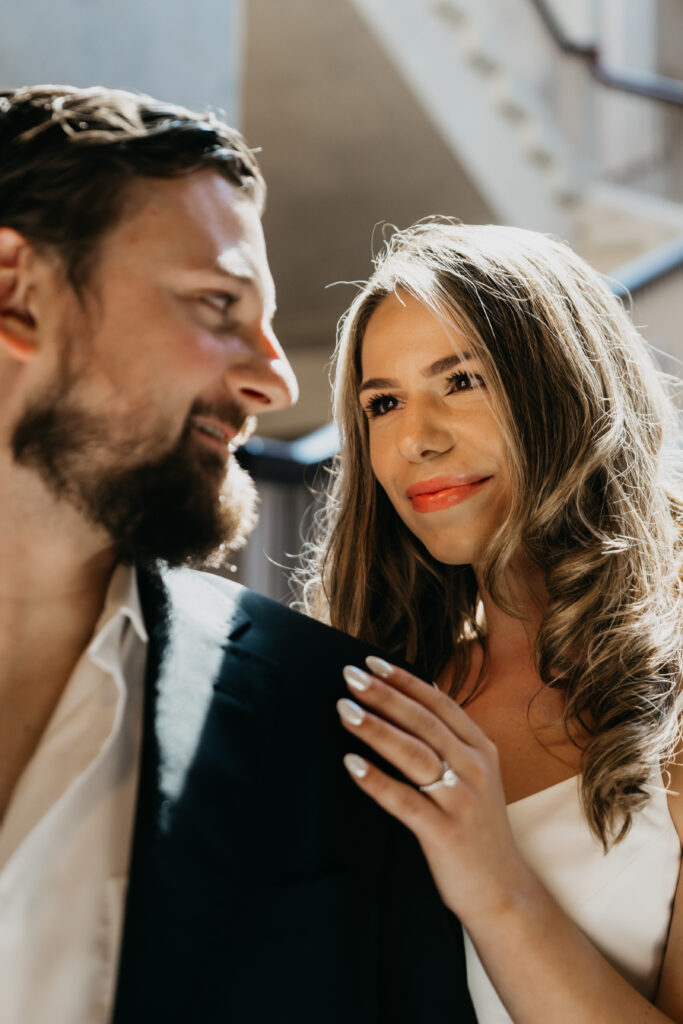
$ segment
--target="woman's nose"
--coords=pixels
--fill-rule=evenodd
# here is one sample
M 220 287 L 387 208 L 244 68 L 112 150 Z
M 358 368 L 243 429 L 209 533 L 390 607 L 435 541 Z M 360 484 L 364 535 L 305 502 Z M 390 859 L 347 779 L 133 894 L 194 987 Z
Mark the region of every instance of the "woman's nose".
M 410 462 L 422 462 L 446 452 L 452 448 L 455 442 L 455 436 L 451 424 L 446 422 L 433 410 L 422 409 L 409 412 L 404 410 L 398 446 L 401 455 Z

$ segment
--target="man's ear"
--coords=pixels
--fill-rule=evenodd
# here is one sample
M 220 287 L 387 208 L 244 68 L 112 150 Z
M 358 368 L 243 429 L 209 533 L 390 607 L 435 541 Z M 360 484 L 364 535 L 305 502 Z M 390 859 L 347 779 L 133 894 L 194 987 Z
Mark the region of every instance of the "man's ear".
M 35 251 L 28 240 L 11 228 L 0 226 L 0 349 L 16 360 L 26 362 L 38 352 L 37 325 L 31 309 L 32 275 L 31 268 L 34 263 Z

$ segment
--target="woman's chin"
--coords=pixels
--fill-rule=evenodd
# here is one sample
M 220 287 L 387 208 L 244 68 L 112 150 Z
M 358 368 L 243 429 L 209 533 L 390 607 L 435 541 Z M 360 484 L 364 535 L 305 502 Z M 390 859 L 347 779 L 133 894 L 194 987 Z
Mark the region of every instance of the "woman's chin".
M 445 565 L 456 566 L 472 565 L 477 559 L 478 552 L 472 547 L 450 542 L 442 538 L 427 537 L 420 539 L 431 556 L 439 562 Z

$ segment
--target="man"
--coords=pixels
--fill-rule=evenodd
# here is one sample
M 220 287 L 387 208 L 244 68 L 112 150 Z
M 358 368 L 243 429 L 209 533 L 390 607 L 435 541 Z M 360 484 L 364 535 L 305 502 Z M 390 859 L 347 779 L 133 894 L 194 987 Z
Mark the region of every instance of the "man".
M 361 1021 L 415 1019 L 410 1000 L 427 1009 L 420 1020 L 471 1019 L 453 972 L 460 944 L 411 842 L 347 781 L 339 760 L 346 747 L 332 705 L 342 690 L 340 666 L 367 653 L 360 645 L 209 574 L 174 567 L 218 564 L 228 548 L 242 542 L 254 520 L 254 487 L 231 455 L 259 413 L 284 407 L 296 397 L 296 381 L 272 330 L 275 298 L 260 222 L 265 186 L 253 156 L 239 135 L 215 119 L 121 91 L 41 87 L 0 93 L 0 836 L 0 1019 L 3 1024 L 91 1024 L 167 1021 Z M 449 962 L 444 994 L 419 996 L 407 962 L 432 964 L 435 944 Z M 391 888 L 391 866 L 401 887 L 400 864 L 409 865 L 410 893 L 405 901 Z M 410 937 L 410 923 L 432 921 L 428 936 Z M 389 845 L 406 850 L 404 859 L 380 863 Z M 371 862 L 358 862 L 361 842 Z

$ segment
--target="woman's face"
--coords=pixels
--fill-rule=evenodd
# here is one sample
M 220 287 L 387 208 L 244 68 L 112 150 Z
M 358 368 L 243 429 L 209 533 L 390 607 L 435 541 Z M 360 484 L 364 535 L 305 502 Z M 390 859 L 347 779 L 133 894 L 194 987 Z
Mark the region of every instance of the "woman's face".
M 467 338 L 453 328 L 449 334 L 434 314 L 406 292 L 384 298 L 369 320 L 362 346 L 362 379 L 359 399 L 368 421 L 371 462 L 374 473 L 401 519 L 436 559 L 447 564 L 477 564 L 487 542 L 502 521 L 509 505 L 509 476 L 505 441 L 492 409 L 481 362 L 471 354 Z

